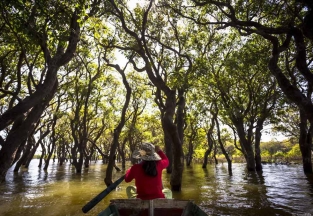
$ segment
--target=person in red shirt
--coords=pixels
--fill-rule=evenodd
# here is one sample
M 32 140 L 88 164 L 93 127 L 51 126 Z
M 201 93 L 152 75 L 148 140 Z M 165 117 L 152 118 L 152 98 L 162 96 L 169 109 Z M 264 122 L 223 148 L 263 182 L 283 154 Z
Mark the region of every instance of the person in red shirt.
M 142 143 L 139 148 L 133 152 L 132 157 L 136 159 L 140 159 L 143 161 L 138 164 L 133 165 L 131 168 L 126 171 L 125 178 L 125 182 L 130 182 L 135 178 L 135 183 L 137 196 L 135 197 L 145 200 L 150 200 L 158 198 L 166 198 L 162 191 L 163 187 L 162 180 L 162 170 L 166 168 L 169 164 L 168 158 L 159 147 L 154 145 L 150 143 Z

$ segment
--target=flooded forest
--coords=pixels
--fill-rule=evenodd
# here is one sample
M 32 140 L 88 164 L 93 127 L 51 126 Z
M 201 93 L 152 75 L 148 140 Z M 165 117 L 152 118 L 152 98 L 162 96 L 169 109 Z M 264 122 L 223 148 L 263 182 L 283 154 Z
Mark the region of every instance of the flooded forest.
M 270 165 L 294 165 L 308 180 L 312 179 L 313 85 L 313 57 L 312 53 L 313 31 L 313 3 L 309 0 L 216 1 L 188 0 L 184 1 L 144 0 L 80 0 L 60 1 L 54 0 L 16 1 L 2 0 L 0 6 L 0 185 L 15 183 L 14 177 L 35 166 L 40 172 L 70 166 L 71 172 L 82 177 L 100 163 L 106 168 L 99 168 L 99 181 L 105 186 L 111 185 L 119 173 L 123 173 L 132 162 L 130 155 L 141 142 L 149 142 L 162 147 L 171 162 L 165 171 L 167 186 L 175 193 L 184 193 L 183 182 L 188 168 L 197 166 L 197 173 L 222 165 L 230 178 L 241 172 L 253 175 L 264 172 L 264 167 L 270 172 L 274 172 Z M 264 137 L 282 133 L 285 143 L 275 147 L 262 141 Z

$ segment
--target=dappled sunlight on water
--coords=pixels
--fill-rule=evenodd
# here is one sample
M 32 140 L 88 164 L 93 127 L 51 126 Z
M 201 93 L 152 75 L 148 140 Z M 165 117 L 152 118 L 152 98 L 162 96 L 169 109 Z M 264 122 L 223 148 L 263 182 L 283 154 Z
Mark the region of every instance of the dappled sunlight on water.
M 206 212 L 211 215 L 280 215 L 313 214 L 313 186 L 311 177 L 304 176 L 301 165 L 288 166 L 284 165 L 265 165 L 262 173 L 246 173 L 244 164 L 233 164 L 233 175 L 229 176 L 227 170 L 227 164 L 209 165 L 207 169 L 202 169 L 200 164 L 195 164 L 190 167 L 184 167 L 182 192 L 173 192 L 173 198 L 193 200 Z M 89 169 L 84 170 L 82 174 L 76 174 L 74 168 L 68 163 L 61 167 L 54 163 L 45 171 L 38 169 L 38 160 L 32 160 L 29 169 L 23 169 L 14 174 L 11 169 L 8 173 L 6 182 L 0 185 L 0 215 L 51 215 L 95 215 L 109 204 L 109 200 L 119 198 L 126 198 L 125 188 L 132 183 L 122 182 L 117 190 L 113 191 L 98 204 L 86 214 L 82 213 L 81 208 L 88 202 L 106 188 L 103 181 L 105 174 L 106 165 L 102 165 L 100 161 L 91 165 Z M 170 188 L 170 175 L 164 172 L 163 177 L 164 186 Z M 119 172 L 114 172 L 113 180 L 116 180 L 123 175 L 125 171 Z
M 203 170 L 200 165 L 196 164 L 190 168 L 185 168 L 183 179 L 183 191 L 180 193 L 174 193 L 174 198 L 191 199 L 201 206 L 208 214 L 215 215 L 282 215 L 303 214 L 305 213 L 313 215 L 313 197 L 312 184 L 309 183 L 308 179 L 304 174 L 300 165 L 289 166 L 283 165 L 263 165 L 263 173 L 246 173 L 244 164 L 233 164 L 233 175 L 229 176 L 227 170 L 227 164 L 208 167 L 208 170 Z

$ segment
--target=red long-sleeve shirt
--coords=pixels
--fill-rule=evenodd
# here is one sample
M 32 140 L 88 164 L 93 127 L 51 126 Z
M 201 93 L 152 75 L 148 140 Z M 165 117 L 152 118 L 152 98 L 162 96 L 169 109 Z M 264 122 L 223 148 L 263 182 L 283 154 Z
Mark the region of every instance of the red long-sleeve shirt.
M 159 198 L 165 198 L 164 194 L 162 192 L 163 187 L 162 186 L 162 170 L 166 168 L 169 164 L 169 162 L 167 156 L 160 150 L 157 152 L 161 158 L 161 160 L 157 162 L 157 170 L 158 174 L 154 177 L 146 175 L 142 167 L 142 163 L 137 164 L 133 165 L 130 169 L 126 171 L 125 178 L 125 182 L 129 182 L 135 179 L 135 183 L 137 190 L 137 198 L 139 198 L 145 200 L 149 200 Z

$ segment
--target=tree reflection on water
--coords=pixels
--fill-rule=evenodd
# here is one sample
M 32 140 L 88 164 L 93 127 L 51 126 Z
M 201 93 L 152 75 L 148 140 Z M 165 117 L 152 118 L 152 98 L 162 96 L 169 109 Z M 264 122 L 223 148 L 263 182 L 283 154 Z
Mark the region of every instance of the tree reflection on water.
M 263 165 L 263 173 L 249 173 L 245 171 L 245 164 L 239 164 L 233 163 L 233 176 L 228 175 L 226 164 L 210 165 L 206 169 L 202 169 L 201 164 L 194 164 L 190 167 L 184 167 L 182 192 L 173 192 L 173 199 L 191 199 L 210 215 L 308 215 L 313 214 L 312 206 L 313 200 L 313 183 L 312 176 L 306 176 L 303 172 L 301 165 Z M 88 202 L 106 188 L 103 181 L 106 167 L 99 162 L 91 164 L 90 168 L 78 175 L 68 162 L 61 167 L 55 163 L 51 165 L 47 171 L 39 170 L 38 165 L 38 160 L 33 160 L 28 169 L 23 169 L 17 173 L 10 170 L 7 176 L 7 181 L 0 186 L 0 215 L 74 215 L 95 215 L 109 204 L 109 200 L 119 198 L 126 198 L 125 188 L 132 183 L 121 183 L 118 190 L 112 192 L 86 214 L 82 213 L 81 208 Z M 164 172 L 163 177 L 164 186 L 170 188 L 170 175 Z M 114 172 L 113 179 L 117 179 L 125 173 L 121 172 Z

